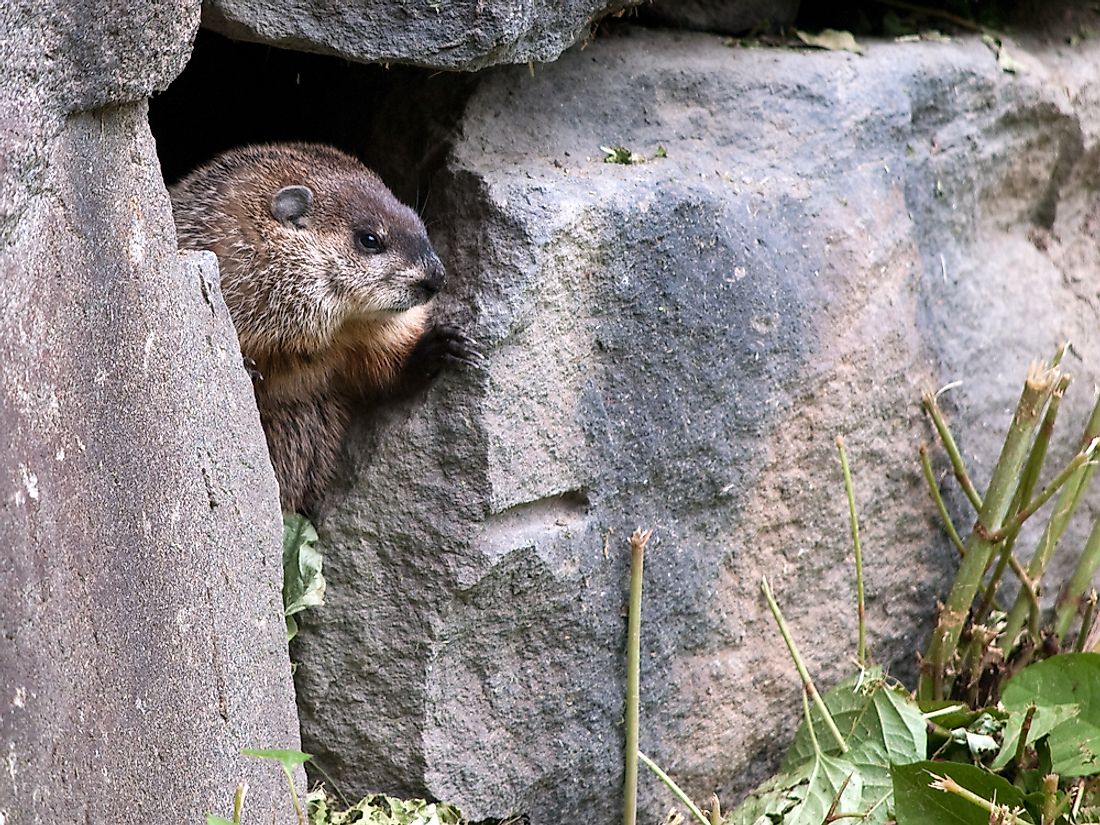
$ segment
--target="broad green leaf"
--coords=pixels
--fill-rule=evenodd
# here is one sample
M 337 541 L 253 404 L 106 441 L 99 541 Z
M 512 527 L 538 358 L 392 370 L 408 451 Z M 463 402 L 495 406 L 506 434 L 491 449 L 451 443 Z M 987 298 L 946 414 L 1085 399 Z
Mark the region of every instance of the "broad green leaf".
M 863 793 L 862 780 L 856 767 L 843 759 L 823 754 L 817 755 L 791 772 L 779 774 L 753 792 L 739 807 L 726 817 L 724 825 L 821 825 L 840 794 L 835 813 L 854 813 L 861 810 L 860 803 Z
M 281 749 L 242 749 L 241 753 L 248 756 L 278 761 L 286 770 L 291 771 L 296 765 L 301 765 L 310 760 L 312 756 L 297 750 Z
M 897 825 L 988 825 L 991 816 L 986 809 L 957 795 L 930 787 L 936 776 L 949 776 L 964 788 L 990 802 L 1015 808 L 1023 808 L 1023 794 L 1005 780 L 980 768 L 962 763 L 921 761 L 913 764 L 895 766 L 891 771 L 893 779 L 893 810 Z M 1019 815 L 1026 822 L 1032 821 L 1025 811 Z
M 283 560 L 284 576 L 283 591 L 284 613 L 288 621 L 288 640 L 297 633 L 297 623 L 290 618 L 305 609 L 323 604 L 326 583 L 322 573 L 323 559 L 315 547 L 318 537 L 313 525 L 305 517 L 292 513 L 285 513 L 284 518 L 283 547 Z
M 1075 704 L 1069 705 L 1053 705 L 1037 707 L 1028 734 L 1026 744 L 1032 745 L 1063 723 L 1079 714 L 1081 708 Z M 1027 712 L 1027 706 L 1012 712 L 1004 729 L 1001 749 L 990 765 L 991 770 L 999 771 L 1008 765 L 1014 756 Z
M 891 765 L 909 763 L 924 759 L 927 754 L 927 726 L 921 714 L 902 689 L 887 685 L 880 668 L 849 677 L 824 695 L 824 701 L 850 750 L 842 756 L 837 745 L 828 734 L 824 720 L 815 708 L 810 709 L 819 744 L 825 752 L 851 763 L 858 771 L 863 791 L 858 810 L 874 812 L 862 821 L 866 823 L 886 823 L 893 785 L 889 771 Z M 805 719 L 798 731 L 783 764 L 783 771 L 792 771 L 813 757 L 813 745 Z
M 876 668 L 852 675 L 824 694 L 825 705 L 851 750 L 844 758 L 857 762 L 864 761 L 883 766 L 916 761 L 925 758 L 927 745 L 925 720 L 903 690 L 887 685 L 881 670 Z M 814 752 L 807 724 L 804 719 L 782 765 L 786 771 L 810 758 Z M 839 754 L 841 750 L 828 734 L 824 720 L 815 707 L 811 706 L 811 716 L 819 744 L 826 753 Z
M 1029 705 L 1036 704 L 1036 717 L 1043 713 L 1042 724 L 1051 728 L 1047 734 L 1051 753 L 1053 771 L 1064 777 L 1087 776 L 1100 773 L 1100 653 L 1069 653 L 1055 656 L 1027 667 L 1007 682 L 1002 692 L 1002 703 L 1009 711 L 1026 712 Z M 1070 713 L 1073 707 L 1077 708 L 1077 713 Z
M 727 825 L 807 825 L 818 825 L 829 809 L 846 776 L 851 776 L 837 807 L 837 813 L 865 813 L 862 823 L 886 823 L 893 786 L 889 771 L 891 764 L 917 761 L 926 757 L 926 723 L 905 692 L 887 685 L 879 668 L 854 675 L 823 695 L 824 700 L 850 750 L 842 755 L 838 744 L 829 736 L 824 720 L 815 709 L 810 710 L 821 753 L 816 752 L 805 720 L 798 731 L 779 775 L 755 790 L 727 821 Z
M 232 821 L 216 815 L 206 815 L 206 825 L 235 825 Z

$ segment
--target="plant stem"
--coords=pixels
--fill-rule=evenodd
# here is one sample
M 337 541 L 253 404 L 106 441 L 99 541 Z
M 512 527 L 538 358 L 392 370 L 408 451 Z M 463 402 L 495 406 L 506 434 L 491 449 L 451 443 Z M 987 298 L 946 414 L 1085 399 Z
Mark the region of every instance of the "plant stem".
M 942 699 L 949 666 L 955 654 L 960 635 L 995 546 L 990 538 L 1003 525 L 1038 417 L 1056 380 L 1056 375 L 1041 364 L 1032 364 L 1000 456 L 993 471 L 985 499 L 951 590 L 940 613 L 935 631 L 922 664 L 917 696 L 922 699 Z
M 1037 708 L 1033 703 L 1028 708 L 1022 724 L 1013 760 L 1017 770 L 1022 770 L 1022 762 L 1026 749 L 1027 741 Z
M 1073 619 L 1077 615 L 1083 595 L 1089 587 L 1093 575 L 1100 564 L 1100 518 L 1095 523 L 1083 551 L 1073 572 L 1056 601 L 1054 628 L 1054 635 L 1059 641 L 1063 639 Z
M 720 802 L 719 798 L 716 794 L 712 794 L 711 801 L 711 807 L 709 813 L 709 821 L 710 825 L 722 825 L 722 816 Z
M 990 537 L 994 540 L 999 541 L 1009 538 L 1013 538 L 1025 521 L 1033 515 L 1092 459 L 1100 440 L 1095 440 L 1082 452 L 1077 454 L 1057 476 L 1033 499 L 1024 507 L 1020 509 L 1004 527 Z
M 247 783 L 242 781 L 237 787 L 234 794 L 233 803 L 233 813 L 232 822 L 236 825 L 240 825 L 244 799 L 248 789 Z
M 1058 781 L 1059 777 L 1055 774 L 1049 774 L 1043 777 L 1043 785 L 1042 789 L 1043 801 L 1041 816 L 1041 825 L 1055 825 L 1058 816 L 1057 809 L 1057 797 Z
M 711 825 L 701 811 L 690 798 L 655 762 L 642 752 L 636 751 L 637 756 L 671 791 L 689 810 L 701 825 Z
M 998 562 L 986 585 L 985 595 L 975 615 L 974 622 L 984 622 L 994 602 L 997 589 L 1006 568 L 1012 560 L 1014 569 L 1023 569 L 1013 555 L 1014 546 L 1024 521 L 1044 504 L 1073 472 L 1068 468 L 1032 502 L 1032 495 L 1041 473 L 1063 396 L 1071 380 L 1069 375 L 1062 375 L 1053 388 L 1047 408 L 1033 444 L 1009 509 L 1012 519 L 994 540 L 1000 540 L 1002 544 Z M 1060 348 L 1054 357 L 1059 361 L 1065 350 Z
M 976 511 L 980 511 L 983 503 L 981 497 L 975 488 L 966 470 L 961 454 L 953 437 L 944 419 L 935 396 L 930 392 L 924 392 L 922 399 L 923 405 L 926 412 L 931 418 L 944 446 L 961 487 Z
M 1074 652 L 1083 652 L 1085 649 L 1085 645 L 1094 623 L 1098 598 L 1097 590 L 1093 587 L 1085 603 L 1085 611 L 1082 620 L 1080 631 L 1074 647 Z
M 1027 575 L 1033 589 L 1037 588 L 1047 565 L 1095 471 L 1095 465 L 1089 464 L 1079 468 L 1063 487 L 1037 547 L 1027 567 Z M 1002 649 L 1007 658 L 1015 645 L 1017 637 L 1024 624 L 1025 618 L 1032 609 L 1027 592 L 1020 592 L 1007 618 L 1005 630 L 1001 638 Z M 1081 440 L 1081 449 L 1085 448 L 1100 435 L 1100 396 L 1098 396 Z M 1034 644 L 1038 644 L 1040 640 L 1033 639 Z
M 953 523 L 935 478 L 930 459 L 927 446 L 922 443 L 919 449 L 920 458 L 924 476 L 940 515 L 943 526 L 950 539 L 955 546 L 960 556 L 964 556 L 966 551 L 962 540 Z
M 858 666 L 862 669 L 866 664 L 865 598 L 864 588 L 863 565 L 858 518 L 850 469 L 842 437 L 838 436 L 836 440 L 849 508 L 850 526 L 854 551 L 857 595 L 857 615 L 858 627 L 857 658 Z
M 953 778 L 931 774 L 934 781 L 930 784 L 933 788 L 956 795 L 987 811 L 990 815 L 990 821 L 995 822 L 1016 825 L 1026 825 L 1025 821 L 1021 819 L 1004 806 L 999 806 L 961 786 Z
M 298 820 L 299 825 L 307 825 L 306 818 L 301 805 L 291 769 L 286 764 L 280 763 L 288 780 L 288 784 L 293 806 Z
M 653 531 L 637 529 L 629 538 L 631 552 L 630 591 L 628 610 L 627 659 L 627 679 L 625 703 L 625 735 L 624 804 L 623 825 L 635 825 L 637 812 L 640 668 L 640 632 L 644 551 Z
M 804 689 L 813 701 L 816 707 L 823 717 L 826 725 L 842 753 L 847 753 L 849 748 L 836 725 L 823 700 L 814 685 L 799 653 L 765 576 L 762 580 L 762 590 L 803 683 Z

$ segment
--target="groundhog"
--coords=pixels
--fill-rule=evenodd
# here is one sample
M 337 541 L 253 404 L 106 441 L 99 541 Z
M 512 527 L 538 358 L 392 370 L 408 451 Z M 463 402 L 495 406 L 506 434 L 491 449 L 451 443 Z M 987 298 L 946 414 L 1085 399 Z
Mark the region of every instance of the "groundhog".
M 433 374 L 449 362 L 474 363 L 478 354 L 458 329 L 434 321 L 431 300 L 445 283 L 445 271 L 416 212 L 398 201 L 377 175 L 353 157 L 326 145 L 293 143 L 243 147 L 222 153 L 169 188 L 180 249 L 212 251 L 219 260 L 222 289 L 246 362 L 252 366 L 256 401 L 281 495 L 282 509 L 315 517 L 335 466 L 356 400 L 376 399 Z

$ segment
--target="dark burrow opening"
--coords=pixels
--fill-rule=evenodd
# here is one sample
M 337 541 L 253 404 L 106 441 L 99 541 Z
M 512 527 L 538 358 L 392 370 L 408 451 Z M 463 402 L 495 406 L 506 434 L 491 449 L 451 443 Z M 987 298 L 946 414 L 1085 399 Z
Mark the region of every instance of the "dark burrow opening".
M 331 144 L 359 158 L 378 173 L 400 199 L 421 210 L 430 210 L 432 179 L 445 158 L 458 117 L 475 83 L 475 75 L 404 67 L 357 64 L 342 59 L 235 41 L 201 29 L 186 68 L 167 90 L 151 99 L 149 119 L 166 182 L 170 184 L 220 151 L 244 144 L 278 141 L 313 141 Z

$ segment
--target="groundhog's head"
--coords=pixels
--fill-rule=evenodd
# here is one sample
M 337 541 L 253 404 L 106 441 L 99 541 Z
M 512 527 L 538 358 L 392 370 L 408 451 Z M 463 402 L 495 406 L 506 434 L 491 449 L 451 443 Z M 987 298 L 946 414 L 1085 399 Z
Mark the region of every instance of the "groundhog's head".
M 307 172 L 303 181 L 282 186 L 271 194 L 269 206 L 271 219 L 279 225 L 272 240 L 287 244 L 287 254 L 302 258 L 301 264 L 322 277 L 321 291 L 351 315 L 403 312 L 428 301 L 442 288 L 445 278 L 445 270 L 429 240 L 423 223 L 415 211 L 400 202 L 372 171 L 357 165 Z
M 375 322 L 422 324 L 425 305 L 444 284 L 444 269 L 417 214 L 395 197 L 376 174 L 354 158 L 331 147 L 317 144 L 275 144 L 237 148 L 219 155 L 170 188 L 180 247 L 213 251 L 220 260 L 223 292 L 241 341 L 253 358 L 274 350 L 309 352 L 328 347 L 348 328 Z

